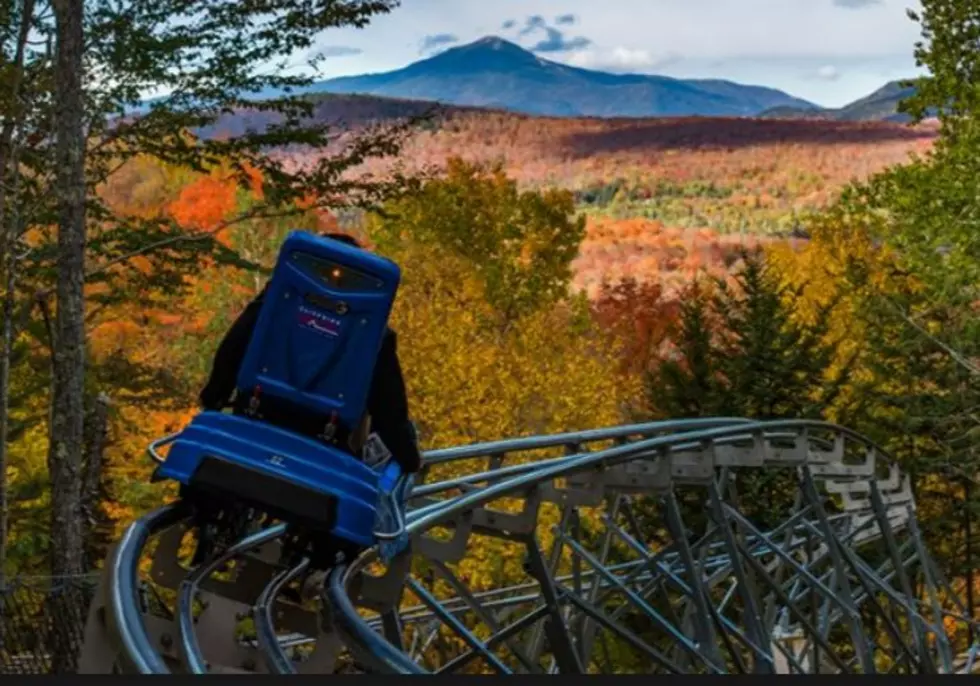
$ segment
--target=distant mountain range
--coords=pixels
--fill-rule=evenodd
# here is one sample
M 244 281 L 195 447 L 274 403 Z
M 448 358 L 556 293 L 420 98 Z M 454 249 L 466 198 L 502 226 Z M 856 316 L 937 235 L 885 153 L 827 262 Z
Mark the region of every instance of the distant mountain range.
M 914 87 L 902 85 L 902 81 L 892 81 L 873 93 L 840 108 L 778 106 L 762 112 L 759 116 L 763 118 L 784 119 L 816 119 L 846 121 L 890 121 L 904 123 L 911 121 L 910 116 L 898 112 L 898 104 L 915 93 Z
M 897 112 L 898 103 L 915 91 L 894 80 L 871 94 L 841 108 L 824 108 L 776 89 L 711 79 L 679 79 L 656 75 L 618 74 L 572 67 L 544 59 L 514 43 L 498 37 L 490 36 L 443 52 L 394 71 L 318 81 L 292 92 L 299 94 L 327 96 L 358 96 L 393 101 L 388 105 L 358 103 L 353 109 L 418 110 L 426 103 L 438 103 L 444 108 L 487 108 L 539 116 L 624 118 L 701 116 L 708 117 L 755 117 L 773 119 L 804 119 L 907 122 L 910 118 Z M 269 117 L 265 113 L 251 113 L 235 127 L 257 124 Z M 246 96 L 250 100 L 261 100 L 282 95 L 282 91 L 267 90 Z M 136 110 L 145 110 L 150 100 Z
M 640 74 L 615 74 L 572 67 L 543 59 L 513 43 L 498 37 L 488 37 L 457 47 L 391 72 L 339 78 L 318 82 L 303 90 L 340 94 L 360 94 L 441 102 L 446 104 L 504 109 L 529 114 L 564 117 L 753 116 L 779 108 L 806 111 L 818 109 L 814 104 L 772 88 L 744 85 L 722 80 L 688 80 Z

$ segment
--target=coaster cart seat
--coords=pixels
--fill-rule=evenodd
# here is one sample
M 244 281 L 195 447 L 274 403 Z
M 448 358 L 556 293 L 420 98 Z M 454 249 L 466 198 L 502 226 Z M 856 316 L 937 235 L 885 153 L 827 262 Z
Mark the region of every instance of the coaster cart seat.
M 394 458 L 376 470 L 334 442 L 308 437 L 261 420 L 260 403 L 281 401 L 332 420 L 325 424 L 324 439 L 330 439 L 330 428 L 353 429 L 363 416 L 377 356 L 400 280 L 400 270 L 395 263 L 346 244 L 301 232 L 292 232 L 283 245 L 237 379 L 237 394 L 257 400 L 258 416 L 203 410 L 181 431 L 152 443 L 149 454 L 159 463 L 153 480 L 173 480 L 182 484 L 182 492 L 217 502 L 235 502 L 257 509 L 313 535 L 327 535 L 362 549 L 380 543 L 385 557 L 391 557 L 406 545 L 404 501 L 411 487 L 411 475 L 403 474 Z M 165 458 L 157 452 L 164 445 L 171 446 Z

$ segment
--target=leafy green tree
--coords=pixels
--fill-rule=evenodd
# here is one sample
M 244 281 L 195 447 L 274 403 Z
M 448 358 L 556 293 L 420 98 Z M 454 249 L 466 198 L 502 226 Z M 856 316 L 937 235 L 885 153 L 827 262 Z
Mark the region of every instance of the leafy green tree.
M 980 4 L 975 0 L 920 0 L 920 10 L 907 10 L 909 17 L 921 25 L 921 39 L 915 43 L 914 55 L 918 66 L 928 70 L 926 75 L 912 80 L 917 92 L 901 104 L 901 110 L 919 120 L 934 113 L 940 117 L 948 140 L 955 140 L 959 132 L 975 132 L 980 115 L 980 55 L 977 49 L 977 42 L 980 38 Z
M 916 60 L 928 73 L 912 82 L 917 91 L 901 107 L 917 119 L 935 115 L 941 120 L 941 133 L 932 151 L 847 188 L 832 211 L 840 231 L 856 231 L 876 246 L 876 256 L 839 255 L 835 260 L 850 291 L 864 346 L 861 379 L 853 394 L 863 402 L 865 419 L 854 424 L 891 451 L 913 477 L 921 522 L 947 573 L 954 575 L 972 571 L 971 513 L 980 509 L 976 483 L 980 445 L 980 323 L 980 242 L 976 241 L 980 212 L 980 75 L 980 3 L 975 0 L 921 0 L 921 9 L 908 12 L 920 25 L 923 35 L 915 47 Z
M 571 277 L 571 262 L 576 256 L 585 231 L 585 217 L 576 217 L 573 194 L 559 189 L 520 192 L 515 181 L 507 177 L 501 166 L 485 168 L 456 159 L 449 160 L 445 176 L 425 181 L 419 192 L 387 204 L 382 215 L 372 216 L 370 230 L 380 245 L 394 248 L 407 239 L 423 244 L 436 245 L 466 259 L 475 269 L 484 285 L 486 298 L 501 315 L 505 325 L 530 312 L 565 298 Z
M 976 154 L 980 139 L 980 57 L 976 46 L 980 32 L 980 3 L 975 0 L 923 0 L 920 11 L 909 11 L 911 18 L 919 23 L 923 34 L 914 51 L 918 65 L 928 69 L 928 75 L 913 81 L 917 92 L 902 105 L 904 110 L 920 119 L 936 110 L 942 123 L 942 133 L 932 153 L 907 165 L 892 168 L 849 190 L 842 201 L 854 210 L 881 217 L 880 239 L 895 251 L 898 262 L 918 283 L 916 303 L 882 299 L 873 306 L 888 310 L 907 325 L 910 334 L 928 340 L 976 378 L 980 378 L 980 320 L 976 316 L 980 293 L 980 243 L 976 239 L 980 213 L 980 162 Z M 944 323 L 931 329 L 923 323 L 938 318 Z
M 314 117 L 314 103 L 293 93 L 313 79 L 285 67 L 300 54 L 312 54 L 323 30 L 363 26 L 374 16 L 392 11 L 398 0 L 330 0 L 312 5 L 304 0 L 278 0 L 256 3 L 233 0 L 2 0 L 0 14 L 5 20 L 0 36 L 0 89 L 3 124 L 0 134 L 0 259 L 7 303 L 3 341 L 16 341 L 22 333 L 38 330 L 50 364 L 51 394 L 48 469 L 52 483 L 51 571 L 62 575 L 83 570 L 80 506 L 85 437 L 88 307 L 94 286 L 103 307 L 134 291 L 126 286 L 140 280 L 173 295 L 185 287 L 185 278 L 206 259 L 240 266 L 244 261 L 215 237 L 224 228 L 250 219 L 294 215 L 311 208 L 344 205 L 373 206 L 405 185 L 396 173 L 380 180 L 351 172 L 369 157 L 394 154 L 402 134 L 415 122 L 365 131 L 338 144 L 336 133 Z M 98 191 L 120 168 L 146 157 L 197 173 L 224 165 L 243 189 L 261 178 L 261 200 L 210 227 L 185 226 L 168 214 L 125 214 L 116 212 Z M 224 119 L 246 109 L 260 112 L 267 126 L 219 136 Z M 308 164 L 298 166 L 268 150 L 283 146 L 300 146 L 310 152 Z M 23 327 L 12 313 L 24 306 L 33 318 Z M 133 269 L 137 257 L 144 268 Z

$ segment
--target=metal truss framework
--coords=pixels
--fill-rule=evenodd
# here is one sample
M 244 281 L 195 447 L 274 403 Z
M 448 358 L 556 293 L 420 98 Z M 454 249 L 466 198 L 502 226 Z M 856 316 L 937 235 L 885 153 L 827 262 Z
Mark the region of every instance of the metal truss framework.
M 811 421 L 753 422 L 735 417 L 662 422 L 559 435 L 522 438 L 427 453 L 427 476 L 413 490 L 407 515 L 411 549 L 383 565 L 375 548 L 324 571 L 288 551 L 283 523 L 254 522 L 246 535 L 198 565 L 188 565 L 185 552 L 197 533 L 188 510 L 179 503 L 157 510 L 131 525 L 111 553 L 88 623 L 80 668 L 82 673 L 324 673 L 347 672 L 440 673 L 973 673 L 977 648 L 974 621 L 928 553 L 918 527 L 910 484 L 879 447 L 847 428 Z

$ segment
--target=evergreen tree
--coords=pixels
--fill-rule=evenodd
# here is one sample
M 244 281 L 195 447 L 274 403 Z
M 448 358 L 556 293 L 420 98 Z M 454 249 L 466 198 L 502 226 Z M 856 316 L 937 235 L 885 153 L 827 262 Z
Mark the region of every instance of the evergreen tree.
M 722 279 L 696 284 L 688 291 L 674 340 L 676 356 L 649 374 L 646 386 L 648 402 L 657 417 L 738 416 L 761 420 L 787 418 L 819 418 L 847 380 L 847 372 L 831 374 L 834 349 L 827 341 L 830 306 L 822 309 L 813 323 L 805 323 L 797 315 L 797 306 L 804 289 L 785 286 L 778 273 L 759 252 L 746 252 L 731 285 Z
M 689 292 L 675 337 L 676 357 L 666 361 L 649 375 L 646 386 L 647 399 L 655 417 L 737 416 L 760 420 L 807 418 L 819 419 L 849 377 L 846 369 L 832 374 L 833 346 L 827 342 L 830 307 L 823 308 L 812 322 L 804 322 L 796 313 L 804 289 L 786 287 L 775 268 L 767 264 L 761 252 L 746 252 L 731 285 L 720 279 L 696 285 Z M 763 528 L 773 528 L 784 520 L 796 492 L 795 474 L 788 470 L 755 470 L 739 473 L 738 488 L 742 511 Z M 688 523 L 698 530 L 705 522 L 702 490 L 681 494 Z
M 682 303 L 678 320 L 679 325 L 673 336 L 674 355 L 647 373 L 646 391 L 648 404 L 659 417 L 701 417 L 715 415 L 719 408 L 718 400 L 721 394 L 716 392 L 719 387 L 717 380 L 718 353 L 709 322 L 710 299 L 702 284 L 697 281 L 688 288 Z
M 882 285 L 880 274 L 853 264 L 846 274 L 854 291 L 863 295 L 859 310 L 866 323 L 869 375 L 863 391 L 870 421 L 862 428 L 892 452 L 903 468 L 911 474 L 927 543 L 951 576 L 972 571 L 971 512 L 980 511 L 980 488 L 976 488 L 980 437 L 980 316 L 980 242 L 976 237 L 980 217 L 980 57 L 976 43 L 980 33 L 980 3 L 975 0 L 924 0 L 908 15 L 921 26 L 921 40 L 916 44 L 915 59 L 925 74 L 911 83 L 916 91 L 900 107 L 917 120 L 936 115 L 941 123 L 941 133 L 931 151 L 905 164 L 892 167 L 846 190 L 837 211 L 855 227 L 864 227 L 905 283 L 902 289 Z
M 909 476 L 919 511 L 919 522 L 930 549 L 947 578 L 960 578 L 972 575 L 975 564 L 971 535 L 974 513 L 980 511 L 979 491 L 975 488 L 980 459 L 978 423 L 976 409 L 980 404 L 980 389 L 970 371 L 927 338 L 911 333 L 892 309 L 872 306 L 880 302 L 879 295 L 863 308 L 867 321 L 867 344 L 874 354 L 867 360 L 869 375 L 856 389 L 868 408 L 866 420 L 854 425 L 887 450 Z M 920 315 L 920 323 L 929 330 L 938 331 L 947 323 L 948 310 L 931 307 L 927 318 Z M 913 292 L 891 294 L 890 299 L 912 310 L 921 296 Z

